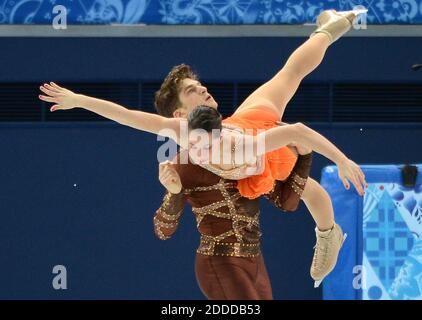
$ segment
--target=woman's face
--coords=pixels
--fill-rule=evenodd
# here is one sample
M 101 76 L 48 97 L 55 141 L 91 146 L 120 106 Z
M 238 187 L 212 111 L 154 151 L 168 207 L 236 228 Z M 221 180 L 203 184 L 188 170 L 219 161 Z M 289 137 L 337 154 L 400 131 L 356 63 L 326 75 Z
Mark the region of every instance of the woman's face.
M 220 146 L 221 134 L 212 133 L 201 130 L 193 130 L 189 135 L 189 155 L 196 163 L 201 164 L 208 164 L 212 163 L 214 153 L 219 150 Z

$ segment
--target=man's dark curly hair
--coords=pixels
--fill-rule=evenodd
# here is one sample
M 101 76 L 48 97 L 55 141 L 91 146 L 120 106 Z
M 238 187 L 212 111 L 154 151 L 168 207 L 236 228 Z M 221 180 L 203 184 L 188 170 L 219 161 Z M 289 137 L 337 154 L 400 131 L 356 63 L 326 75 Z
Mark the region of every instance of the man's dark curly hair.
M 154 104 L 158 114 L 172 119 L 174 111 L 181 107 L 181 103 L 179 99 L 179 93 L 181 88 L 181 84 L 183 80 L 187 78 L 197 80 L 197 75 L 193 72 L 191 67 L 185 64 L 181 64 L 172 68 L 172 69 L 166 77 L 163 82 L 159 90 L 155 94 L 155 100 Z

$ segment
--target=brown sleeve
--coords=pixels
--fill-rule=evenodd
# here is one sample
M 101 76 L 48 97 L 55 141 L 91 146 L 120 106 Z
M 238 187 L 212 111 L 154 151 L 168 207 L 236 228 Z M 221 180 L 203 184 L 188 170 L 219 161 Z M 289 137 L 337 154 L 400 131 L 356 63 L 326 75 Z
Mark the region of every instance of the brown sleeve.
M 297 210 L 301 196 L 305 187 L 308 176 L 309 177 L 312 160 L 312 153 L 304 155 L 299 155 L 296 163 L 289 177 L 284 181 L 275 181 L 273 190 L 265 196 L 274 206 L 284 211 L 288 211 L 292 212 Z
M 162 240 L 166 240 L 170 238 L 175 232 L 178 226 L 180 219 L 185 203 L 185 197 L 183 191 L 178 194 L 173 194 L 169 192 L 166 193 L 163 199 L 162 205 L 160 207 L 156 212 L 153 219 L 154 225 L 154 231 L 157 237 Z

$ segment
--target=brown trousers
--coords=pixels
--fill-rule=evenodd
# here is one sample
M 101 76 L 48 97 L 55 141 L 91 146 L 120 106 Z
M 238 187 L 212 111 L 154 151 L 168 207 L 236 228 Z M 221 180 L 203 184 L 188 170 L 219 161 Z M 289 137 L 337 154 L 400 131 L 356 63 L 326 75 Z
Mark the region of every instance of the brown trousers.
M 204 295 L 210 300 L 272 300 L 272 291 L 270 282 L 262 255 L 255 257 L 239 257 L 209 256 L 196 253 L 195 269 L 196 277 L 200 288 Z

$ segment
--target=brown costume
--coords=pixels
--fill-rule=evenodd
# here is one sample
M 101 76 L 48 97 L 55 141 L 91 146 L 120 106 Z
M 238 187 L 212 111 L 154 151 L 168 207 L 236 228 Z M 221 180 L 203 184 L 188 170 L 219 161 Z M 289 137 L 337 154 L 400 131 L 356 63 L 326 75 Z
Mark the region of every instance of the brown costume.
M 198 283 L 205 296 L 209 299 L 272 299 L 271 285 L 260 249 L 259 199 L 250 200 L 241 196 L 236 188 L 236 181 L 223 179 L 199 166 L 190 164 L 175 164 L 175 168 L 179 175 L 183 186 L 182 192 L 178 194 L 167 193 L 160 208 L 156 212 L 154 219 L 154 229 L 157 236 L 163 240 L 170 238 L 177 228 L 185 203 L 189 203 L 196 218 L 197 226 L 201 236 L 200 244 L 197 250 L 195 270 Z M 273 190 L 265 196 L 278 208 L 284 211 L 296 211 L 309 174 L 312 160 L 312 153 L 299 157 L 289 177 L 284 181 L 276 181 Z

